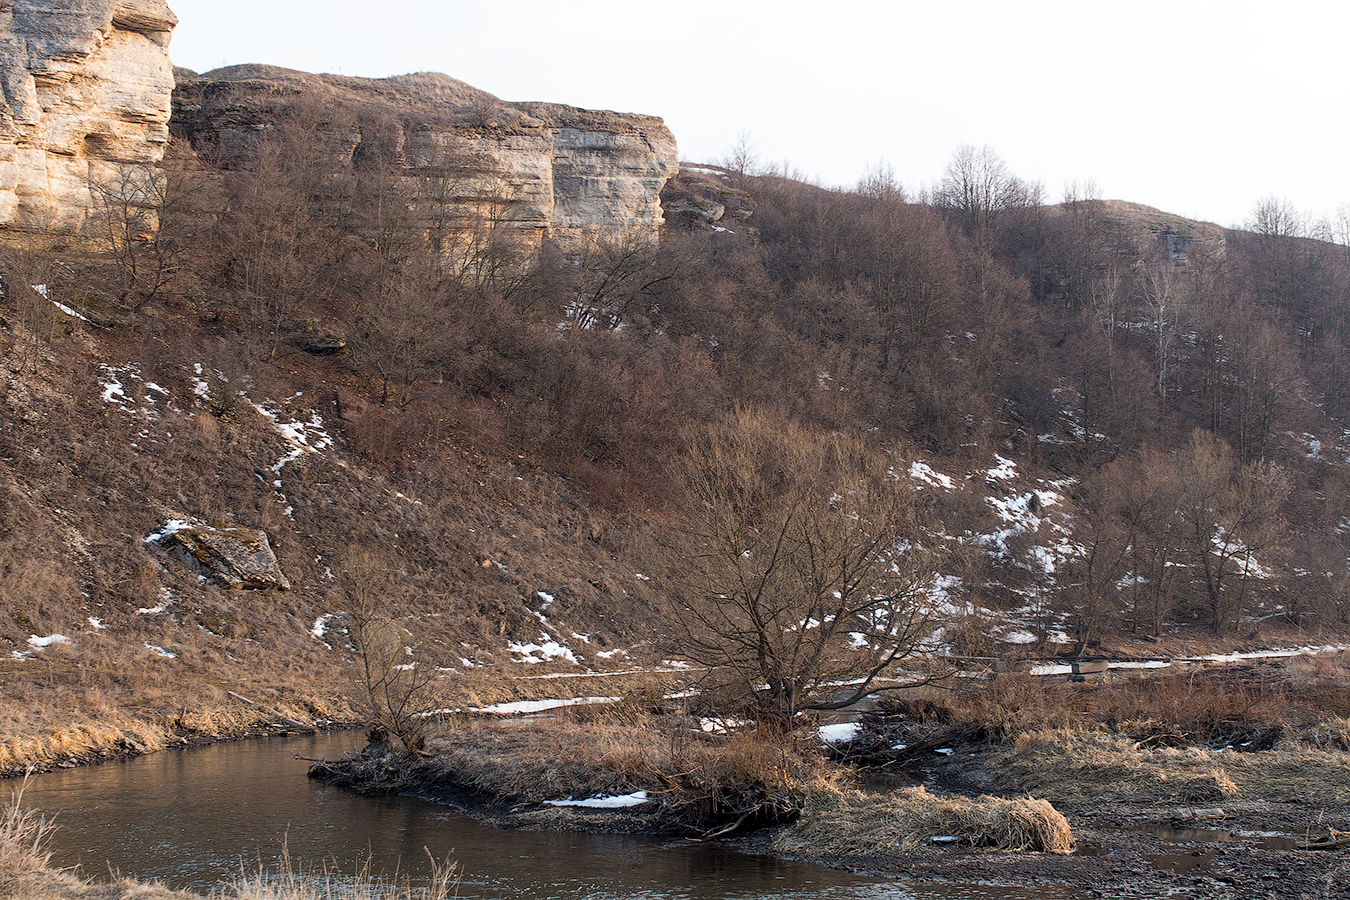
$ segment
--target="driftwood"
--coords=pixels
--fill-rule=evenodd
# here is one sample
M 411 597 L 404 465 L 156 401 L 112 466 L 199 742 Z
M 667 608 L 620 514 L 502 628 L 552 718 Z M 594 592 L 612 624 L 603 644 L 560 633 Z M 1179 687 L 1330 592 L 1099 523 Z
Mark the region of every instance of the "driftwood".
M 1350 833 L 1333 831 L 1327 834 L 1305 840 L 1299 840 L 1294 843 L 1297 850 L 1339 850 L 1350 847 Z
M 315 727 L 306 723 L 284 716 L 271 707 L 258 703 L 232 691 L 226 691 L 228 696 L 255 708 L 259 709 L 291 727 L 309 731 L 318 731 Z

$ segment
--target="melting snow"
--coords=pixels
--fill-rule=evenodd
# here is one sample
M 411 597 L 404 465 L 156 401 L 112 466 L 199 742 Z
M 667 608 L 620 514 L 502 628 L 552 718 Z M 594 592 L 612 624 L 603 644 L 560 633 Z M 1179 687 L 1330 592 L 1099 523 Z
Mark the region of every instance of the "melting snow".
M 515 715 L 530 714 L 569 706 L 603 704 L 619 702 L 621 697 L 583 697 L 581 698 L 536 700 L 501 703 L 475 709 L 474 711 L 499 715 Z
M 820 738 L 827 743 L 843 743 L 853 740 L 858 734 L 860 727 L 858 723 L 837 723 L 821 726 L 818 731 Z
M 55 644 L 59 644 L 72 645 L 73 643 L 70 639 L 63 635 L 59 634 L 53 634 L 45 637 L 36 635 L 30 636 L 27 642 L 30 646 L 39 649 L 45 648 Z
M 997 466 L 986 471 L 986 478 L 997 480 L 1010 480 L 1016 477 L 1016 462 L 996 455 Z
M 582 800 L 560 800 L 544 801 L 548 805 L 563 807 L 577 807 L 603 809 L 625 808 L 639 805 L 648 802 L 648 796 L 646 791 L 638 791 L 631 794 L 619 796 L 598 796 Z
M 1350 648 L 1345 645 L 1327 645 L 1323 646 L 1309 646 L 1293 649 L 1277 649 L 1248 652 L 1240 652 L 1229 654 L 1213 654 L 1197 657 L 1182 659 L 1186 662 L 1204 661 L 1223 662 L 1233 662 L 1250 659 L 1283 658 L 1304 655 L 1314 655 L 1324 652 L 1341 652 Z
M 919 461 L 911 462 L 908 473 L 911 478 L 924 482 L 936 487 L 940 487 L 946 490 L 953 490 L 956 485 L 955 481 L 948 476 L 937 472 L 925 463 Z
M 194 527 L 192 522 L 180 520 L 172 519 L 167 521 L 163 528 L 159 531 L 147 536 L 142 540 L 146 543 L 157 543 L 166 537 L 186 528 Z
M 507 645 L 508 651 L 522 657 L 521 662 L 535 664 L 556 658 L 564 659 L 574 664 L 578 662 L 571 650 L 558 642 L 548 639 L 547 635 L 541 635 L 541 644 L 511 643 Z
M 143 644 L 147 649 L 164 658 L 168 658 L 170 659 L 177 658 L 177 654 L 169 651 L 159 646 L 148 643 Z

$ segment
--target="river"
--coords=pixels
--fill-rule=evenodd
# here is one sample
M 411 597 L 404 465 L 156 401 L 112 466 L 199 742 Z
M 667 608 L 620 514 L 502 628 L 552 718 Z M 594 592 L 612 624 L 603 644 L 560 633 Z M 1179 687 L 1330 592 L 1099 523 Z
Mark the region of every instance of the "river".
M 97 877 L 112 871 L 142 880 L 158 880 L 172 887 L 207 892 L 247 870 L 279 864 L 284 846 L 296 868 L 334 867 L 339 872 L 355 872 L 367 859 L 373 871 L 425 878 L 431 856 L 456 859 L 460 870 L 459 898 L 710 900 L 717 897 L 768 900 L 910 900 L 1044 900 L 1065 895 L 1055 891 L 1024 891 L 986 885 L 930 885 L 868 878 L 813 865 L 735 853 L 719 846 L 638 836 L 498 830 L 438 804 L 407 797 L 363 797 L 307 779 L 308 763 L 295 756 L 336 758 L 361 742 L 359 731 L 233 742 L 48 773 L 29 780 L 23 806 L 55 816 L 56 829 L 50 847 L 53 864 Z

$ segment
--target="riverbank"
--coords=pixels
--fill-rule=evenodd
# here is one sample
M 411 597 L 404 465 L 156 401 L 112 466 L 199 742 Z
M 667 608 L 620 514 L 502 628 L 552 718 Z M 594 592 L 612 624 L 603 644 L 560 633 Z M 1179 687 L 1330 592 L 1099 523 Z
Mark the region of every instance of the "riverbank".
M 1338 659 L 1269 661 L 1141 679 L 1074 685 L 1014 676 L 977 689 L 915 698 L 868 714 L 848 739 L 831 745 L 799 736 L 788 742 L 681 716 L 674 711 L 569 710 L 525 723 L 459 719 L 429 742 L 427 759 L 403 760 L 375 750 L 313 774 L 362 792 L 406 792 L 448 803 L 500 827 L 590 831 L 637 831 L 722 840 L 730 846 L 877 875 L 943 882 L 986 881 L 1025 889 L 1056 882 L 1078 895 L 1115 897 L 1350 897 L 1350 719 L 1345 718 L 1344 660 Z M 1048 824 L 1030 829 L 1026 810 L 998 819 L 999 805 L 1029 798 Z M 1059 832 L 1061 821 L 1068 841 L 1010 840 L 1008 834 Z M 923 788 L 864 789 L 880 775 L 891 784 L 922 782 Z M 717 778 L 732 776 L 719 793 Z
M 111 721 L 74 723 L 11 739 L 0 744 L 0 779 L 16 777 L 128 758 L 169 749 L 181 749 L 231 741 L 358 727 L 350 718 L 329 718 L 316 715 L 314 705 L 286 709 L 291 715 L 281 715 L 276 709 L 252 707 L 223 709 L 190 718 L 181 716 L 168 720 L 143 720 L 119 717 Z M 352 715 L 345 705 L 335 705 L 323 711 Z

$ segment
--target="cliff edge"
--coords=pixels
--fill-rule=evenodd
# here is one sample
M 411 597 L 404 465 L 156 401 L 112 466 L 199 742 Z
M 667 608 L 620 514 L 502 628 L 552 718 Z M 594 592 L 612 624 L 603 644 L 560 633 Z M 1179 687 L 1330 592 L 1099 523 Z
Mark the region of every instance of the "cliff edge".
M 440 73 L 418 73 L 382 79 L 311 74 L 273 66 L 239 65 L 200 74 L 179 70 L 172 125 L 175 136 L 189 142 L 199 154 L 225 167 L 245 166 L 256 141 L 283 123 L 306 118 L 337 169 L 356 166 L 378 154 L 382 162 L 423 186 L 434 183 L 437 205 L 470 228 L 487 222 L 513 230 L 520 241 L 536 248 L 546 239 L 571 252 L 598 238 L 654 237 L 663 222 L 659 191 L 678 169 L 677 142 L 659 117 L 584 109 L 549 103 L 506 103 L 483 91 Z

